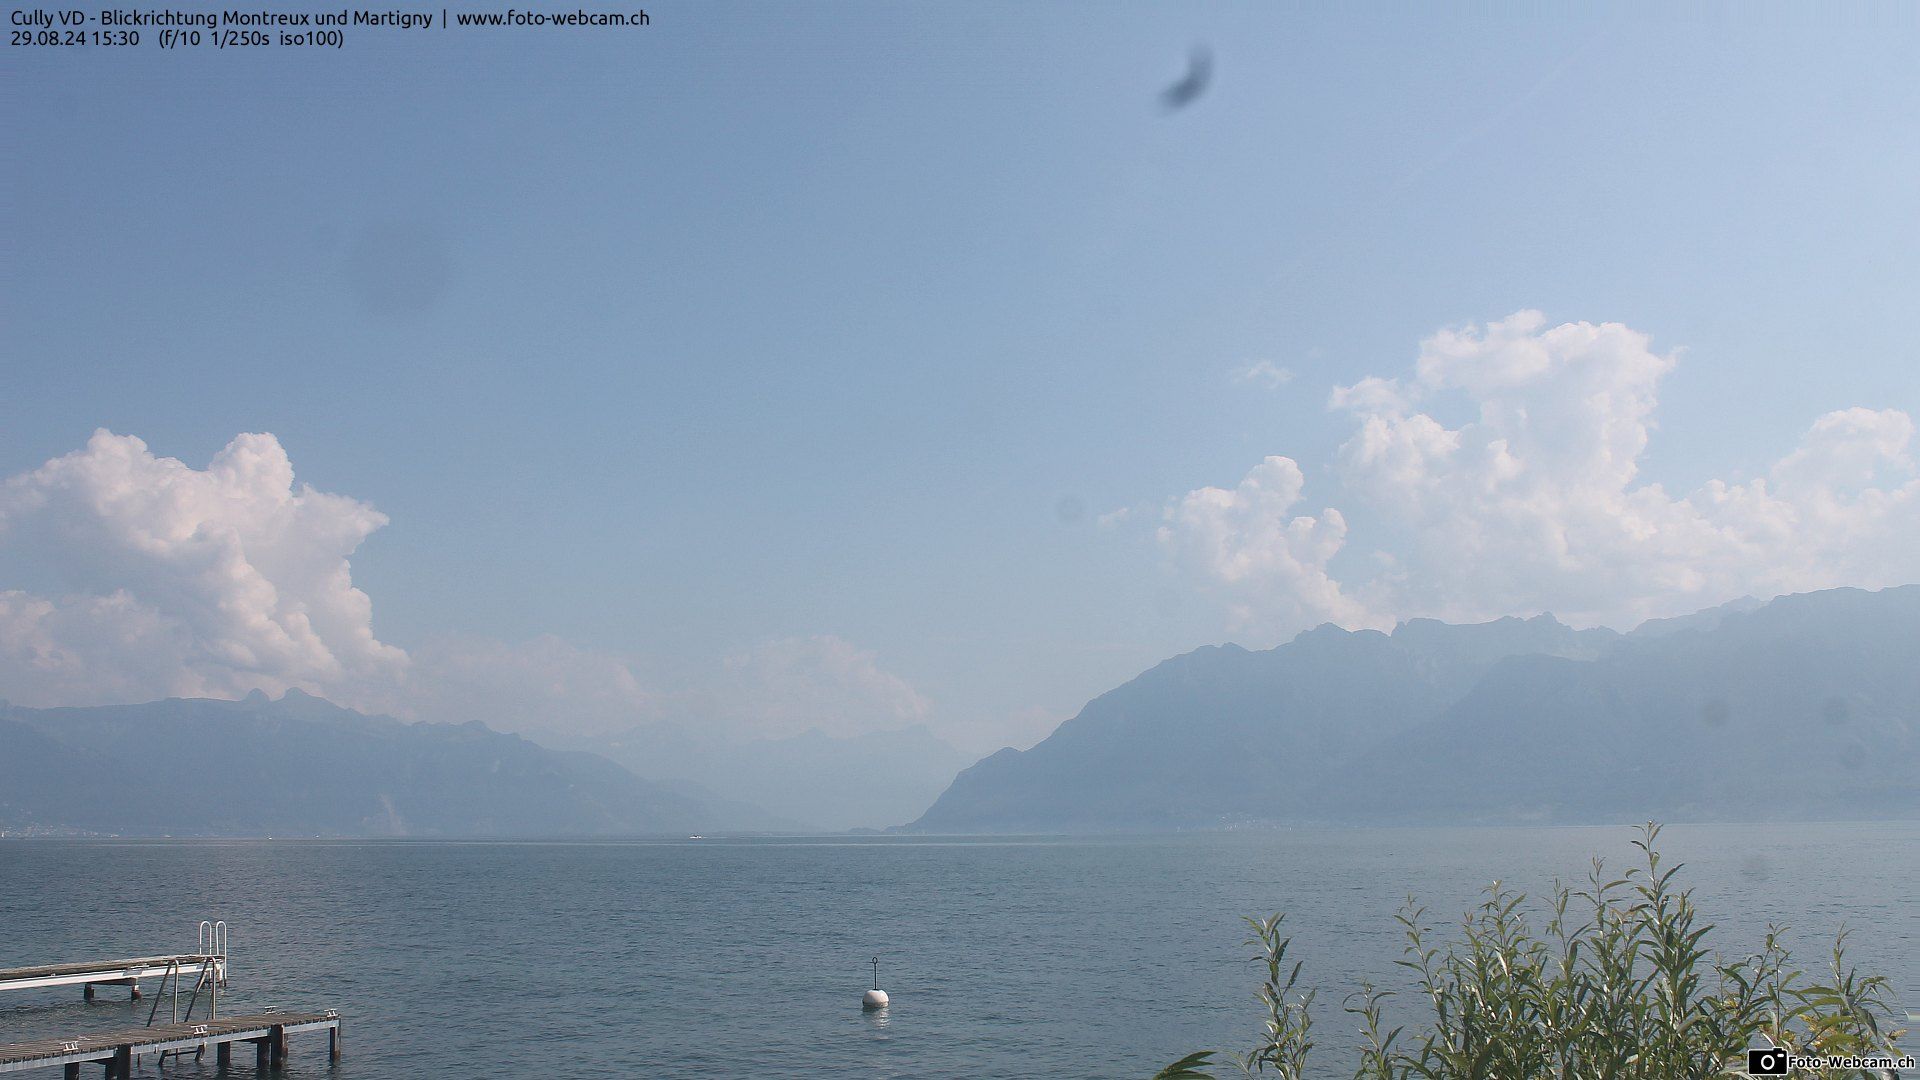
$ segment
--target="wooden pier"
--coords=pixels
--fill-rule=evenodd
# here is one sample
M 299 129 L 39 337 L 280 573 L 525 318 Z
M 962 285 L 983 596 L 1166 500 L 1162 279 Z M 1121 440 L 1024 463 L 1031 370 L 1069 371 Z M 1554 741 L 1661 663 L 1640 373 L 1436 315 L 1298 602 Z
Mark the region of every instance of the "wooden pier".
M 225 988 L 228 976 L 229 932 L 225 921 L 201 921 L 195 953 L 65 963 L 0 969 L 0 991 L 82 985 L 86 1001 L 94 998 L 94 986 L 102 984 L 128 985 L 133 1000 L 141 999 L 140 979 L 172 980 L 177 993 L 182 976 L 192 974 L 196 987 Z
M 278 1071 L 287 1059 L 289 1034 L 313 1031 L 327 1032 L 329 1060 L 340 1057 L 340 1022 L 337 1012 L 281 1013 L 269 1008 L 254 1014 L 221 1017 L 219 1011 L 221 991 L 228 983 L 228 936 L 225 922 L 207 921 L 200 923 L 198 947 L 193 953 L 52 964 L 0 969 L 0 991 L 80 985 L 91 1002 L 96 984 L 127 984 L 134 1000 L 139 1000 L 141 979 L 157 980 L 159 992 L 144 1027 L 0 1045 L 0 1073 L 63 1067 L 66 1080 L 77 1080 L 84 1064 L 102 1064 L 106 1080 L 128 1080 L 140 1056 L 154 1054 L 163 1065 L 167 1057 L 192 1053 L 197 1060 L 211 1047 L 215 1052 L 217 1069 L 224 1074 L 231 1066 L 235 1043 L 253 1044 L 259 1072 Z M 173 991 L 170 1023 L 154 1023 L 169 985 Z M 195 1022 L 193 1014 L 202 990 L 208 998 L 206 1019 Z M 183 992 L 190 992 L 183 1016 L 180 1007 Z
M 230 1069 L 235 1043 L 253 1043 L 259 1072 L 280 1069 L 287 1059 L 289 1034 L 326 1030 L 330 1060 L 340 1056 L 340 1021 L 336 1012 L 321 1013 L 262 1013 L 200 1022 L 141 1027 L 68 1038 L 51 1038 L 0 1046 L 0 1073 L 62 1066 L 67 1080 L 78 1078 L 83 1064 L 103 1064 L 105 1080 L 125 1080 L 131 1076 L 136 1055 L 195 1052 L 196 1056 L 213 1047 L 219 1070 Z
M 0 991 L 79 985 L 85 987 L 85 995 L 90 1001 L 95 985 L 111 984 L 128 985 L 135 1000 L 141 996 L 139 984 L 141 980 L 160 980 L 172 973 L 184 973 L 195 976 L 204 971 L 216 982 L 225 984 L 227 963 L 225 955 L 205 954 L 179 954 L 0 969 Z

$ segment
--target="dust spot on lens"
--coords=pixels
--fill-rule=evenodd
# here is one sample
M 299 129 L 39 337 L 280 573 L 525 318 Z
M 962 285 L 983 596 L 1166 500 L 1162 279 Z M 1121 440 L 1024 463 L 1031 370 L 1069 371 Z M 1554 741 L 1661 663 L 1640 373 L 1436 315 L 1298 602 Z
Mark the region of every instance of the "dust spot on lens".
M 1076 524 L 1084 518 L 1086 513 L 1086 506 L 1083 500 L 1076 496 L 1068 495 L 1058 499 L 1054 507 L 1055 516 L 1064 524 Z
M 1837 696 L 1826 699 L 1821 708 L 1821 718 L 1829 725 L 1843 725 L 1851 720 L 1851 708 L 1848 702 L 1843 698 Z
M 1866 753 L 1863 747 L 1857 743 L 1849 743 L 1842 746 L 1839 752 L 1839 759 L 1842 766 L 1849 770 L 1857 771 L 1864 767 L 1866 760 Z
M 1163 90 L 1161 96 L 1162 105 L 1169 112 L 1180 110 L 1190 105 L 1207 90 L 1213 76 L 1213 61 L 1211 51 L 1204 46 L 1196 46 L 1189 55 L 1187 71 L 1183 77 Z
M 1750 881 L 1765 881 L 1771 876 L 1772 870 L 1770 863 L 1763 853 L 1754 852 L 1746 855 L 1741 861 L 1739 870 L 1742 877 Z
M 447 236 L 437 227 L 415 221 L 394 221 L 372 224 L 353 242 L 347 255 L 346 272 L 349 285 L 367 312 L 388 317 L 414 317 L 435 307 L 442 300 L 452 277 L 452 250 Z
M 1730 717 L 1730 708 L 1725 699 L 1716 697 L 1708 700 L 1702 705 L 1700 712 L 1700 721 L 1708 727 L 1719 728 L 1724 727 L 1728 724 Z

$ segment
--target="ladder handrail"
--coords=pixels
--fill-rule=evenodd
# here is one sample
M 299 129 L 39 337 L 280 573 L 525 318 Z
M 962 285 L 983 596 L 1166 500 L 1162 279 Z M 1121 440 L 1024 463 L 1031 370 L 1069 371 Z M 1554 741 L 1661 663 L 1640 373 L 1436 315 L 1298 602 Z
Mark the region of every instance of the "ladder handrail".
M 218 970 L 215 966 L 216 958 L 211 954 L 204 953 L 198 958 L 200 962 L 195 985 L 184 1016 L 179 1011 L 179 996 L 181 980 L 184 970 L 179 958 L 170 959 L 149 1015 L 146 1026 L 153 1027 L 160 998 L 167 996 L 167 979 L 172 978 L 172 1023 L 176 1025 L 191 1022 L 201 988 L 206 988 L 210 996 L 210 1008 L 209 1021 L 218 1020 Z M 186 1049 L 160 1050 L 159 1057 L 163 1067 L 167 1057 L 185 1057 Z M 195 1050 L 195 1061 L 200 1060 L 205 1048 L 204 1044 Z M 206 1025 L 196 1025 L 196 1034 L 205 1034 Z
M 217 976 L 221 982 L 225 982 L 229 956 L 229 931 L 225 920 L 209 921 L 204 920 L 199 924 L 198 941 L 198 948 L 201 955 L 213 957 L 217 962 Z
M 166 996 L 169 977 L 173 978 L 173 1004 L 174 1016 L 176 1023 L 178 1018 L 178 981 L 179 959 L 169 959 L 166 970 L 163 974 L 146 1023 L 151 1028 L 157 1015 L 157 1009 L 161 999 Z

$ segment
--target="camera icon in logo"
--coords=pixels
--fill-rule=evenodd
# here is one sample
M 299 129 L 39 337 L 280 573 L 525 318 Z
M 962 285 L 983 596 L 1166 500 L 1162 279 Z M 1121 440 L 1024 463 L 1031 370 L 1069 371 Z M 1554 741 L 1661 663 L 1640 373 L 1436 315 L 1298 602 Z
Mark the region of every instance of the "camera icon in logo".
M 1787 1049 L 1779 1047 L 1749 1049 L 1747 1053 L 1747 1075 L 1755 1077 L 1787 1076 L 1789 1072 L 1789 1059 Z

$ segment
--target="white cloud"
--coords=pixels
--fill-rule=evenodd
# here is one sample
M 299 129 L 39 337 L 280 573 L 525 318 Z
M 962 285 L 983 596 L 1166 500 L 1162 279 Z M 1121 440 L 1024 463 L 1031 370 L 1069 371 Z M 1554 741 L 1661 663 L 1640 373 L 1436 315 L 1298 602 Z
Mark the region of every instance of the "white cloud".
M 717 711 L 740 730 L 762 736 L 792 735 L 816 728 L 830 735 L 848 735 L 925 723 L 931 712 L 931 703 L 907 681 L 882 669 L 876 654 L 830 634 L 776 640 L 726 659 L 726 681 L 714 695 Z
M 549 634 L 515 644 L 479 637 L 438 637 L 408 653 L 374 637 L 371 599 L 352 584 L 349 557 L 387 518 L 364 502 L 298 485 L 285 449 L 272 434 L 240 434 L 202 470 L 152 453 L 140 439 L 99 431 L 84 448 L 0 483 L 0 550 L 7 562 L 63 587 L 0 590 L 0 695 L 23 705 L 75 705 L 142 701 L 167 696 L 239 697 L 256 688 L 277 695 L 294 686 L 356 708 L 442 722 L 482 721 L 499 729 L 560 738 L 605 734 L 664 717 L 737 735 L 790 734 L 813 726 L 841 735 L 926 721 L 932 707 L 910 684 L 881 668 L 874 654 L 832 636 L 790 638 L 718 661 L 664 689 L 642 676 L 636 657 L 581 647 Z
M 414 665 L 404 688 L 398 688 L 388 711 L 438 722 L 483 721 L 493 728 L 536 736 L 597 736 L 620 731 L 657 716 L 663 695 L 646 684 L 632 659 L 610 652 L 583 648 L 551 634 L 515 644 L 479 637 L 439 638 L 413 650 Z
M 1233 371 L 1233 378 L 1235 382 L 1256 384 L 1269 389 L 1276 389 L 1292 381 L 1295 373 L 1288 368 L 1263 359 Z
M 883 669 L 874 653 L 832 635 L 778 639 L 684 672 L 670 680 L 643 675 L 640 658 L 578 646 L 555 636 L 545 635 L 516 645 L 483 638 L 445 638 L 414 649 L 412 671 L 388 708 L 397 714 L 447 722 L 479 719 L 496 728 L 559 741 L 611 734 L 642 724 L 663 721 L 735 739 L 788 736 L 816 728 L 833 735 L 852 735 L 925 723 L 932 715 L 931 703 L 907 681 Z
M 1920 486 L 1909 451 L 1914 425 L 1901 410 L 1851 409 L 1818 417 L 1799 447 L 1784 455 L 1763 478 L 1740 484 L 1716 480 L 1682 496 L 1638 477 L 1656 411 L 1658 385 L 1678 356 L 1654 351 L 1646 335 L 1617 323 L 1548 325 L 1541 313 L 1525 311 L 1486 326 L 1442 331 L 1423 342 L 1413 371 L 1397 377 L 1372 376 L 1333 391 L 1329 407 L 1352 416 L 1355 428 L 1338 450 L 1334 472 L 1348 497 L 1365 506 L 1382 529 L 1343 584 L 1328 564 L 1346 536 L 1338 511 L 1289 518 L 1303 484 L 1289 459 L 1269 458 L 1232 491 L 1201 488 L 1172 503 L 1162 539 L 1227 596 L 1240 618 L 1284 634 L 1320 618 L 1362 623 L 1421 615 L 1464 620 L 1550 609 L 1574 621 L 1622 624 L 1696 609 L 1745 594 L 1766 595 L 1841 585 L 1876 586 L 1920 579 Z M 1453 426 L 1437 418 L 1462 405 L 1469 417 Z
M 272 435 L 239 435 L 202 470 L 152 454 L 141 440 L 101 430 L 79 450 L 0 484 L 0 546 L 67 584 L 51 597 L 20 590 L 0 591 L 0 679 L 10 697 L 23 704 L 138 700 L 167 695 L 236 696 L 257 687 L 276 692 L 294 686 L 354 701 L 357 688 L 398 678 L 406 669 L 407 655 L 373 636 L 370 598 L 352 585 L 348 557 L 387 518 L 360 501 L 294 485 L 291 463 Z
M 1237 625 L 1256 625 L 1273 619 L 1295 625 L 1331 621 L 1360 626 L 1375 621 L 1332 580 L 1327 567 L 1346 539 L 1346 523 L 1339 511 L 1328 507 L 1318 517 L 1291 512 L 1302 496 L 1305 478 L 1294 460 L 1274 455 L 1255 467 L 1233 490 L 1210 487 L 1193 490 L 1167 508 L 1159 540 L 1230 592 Z

